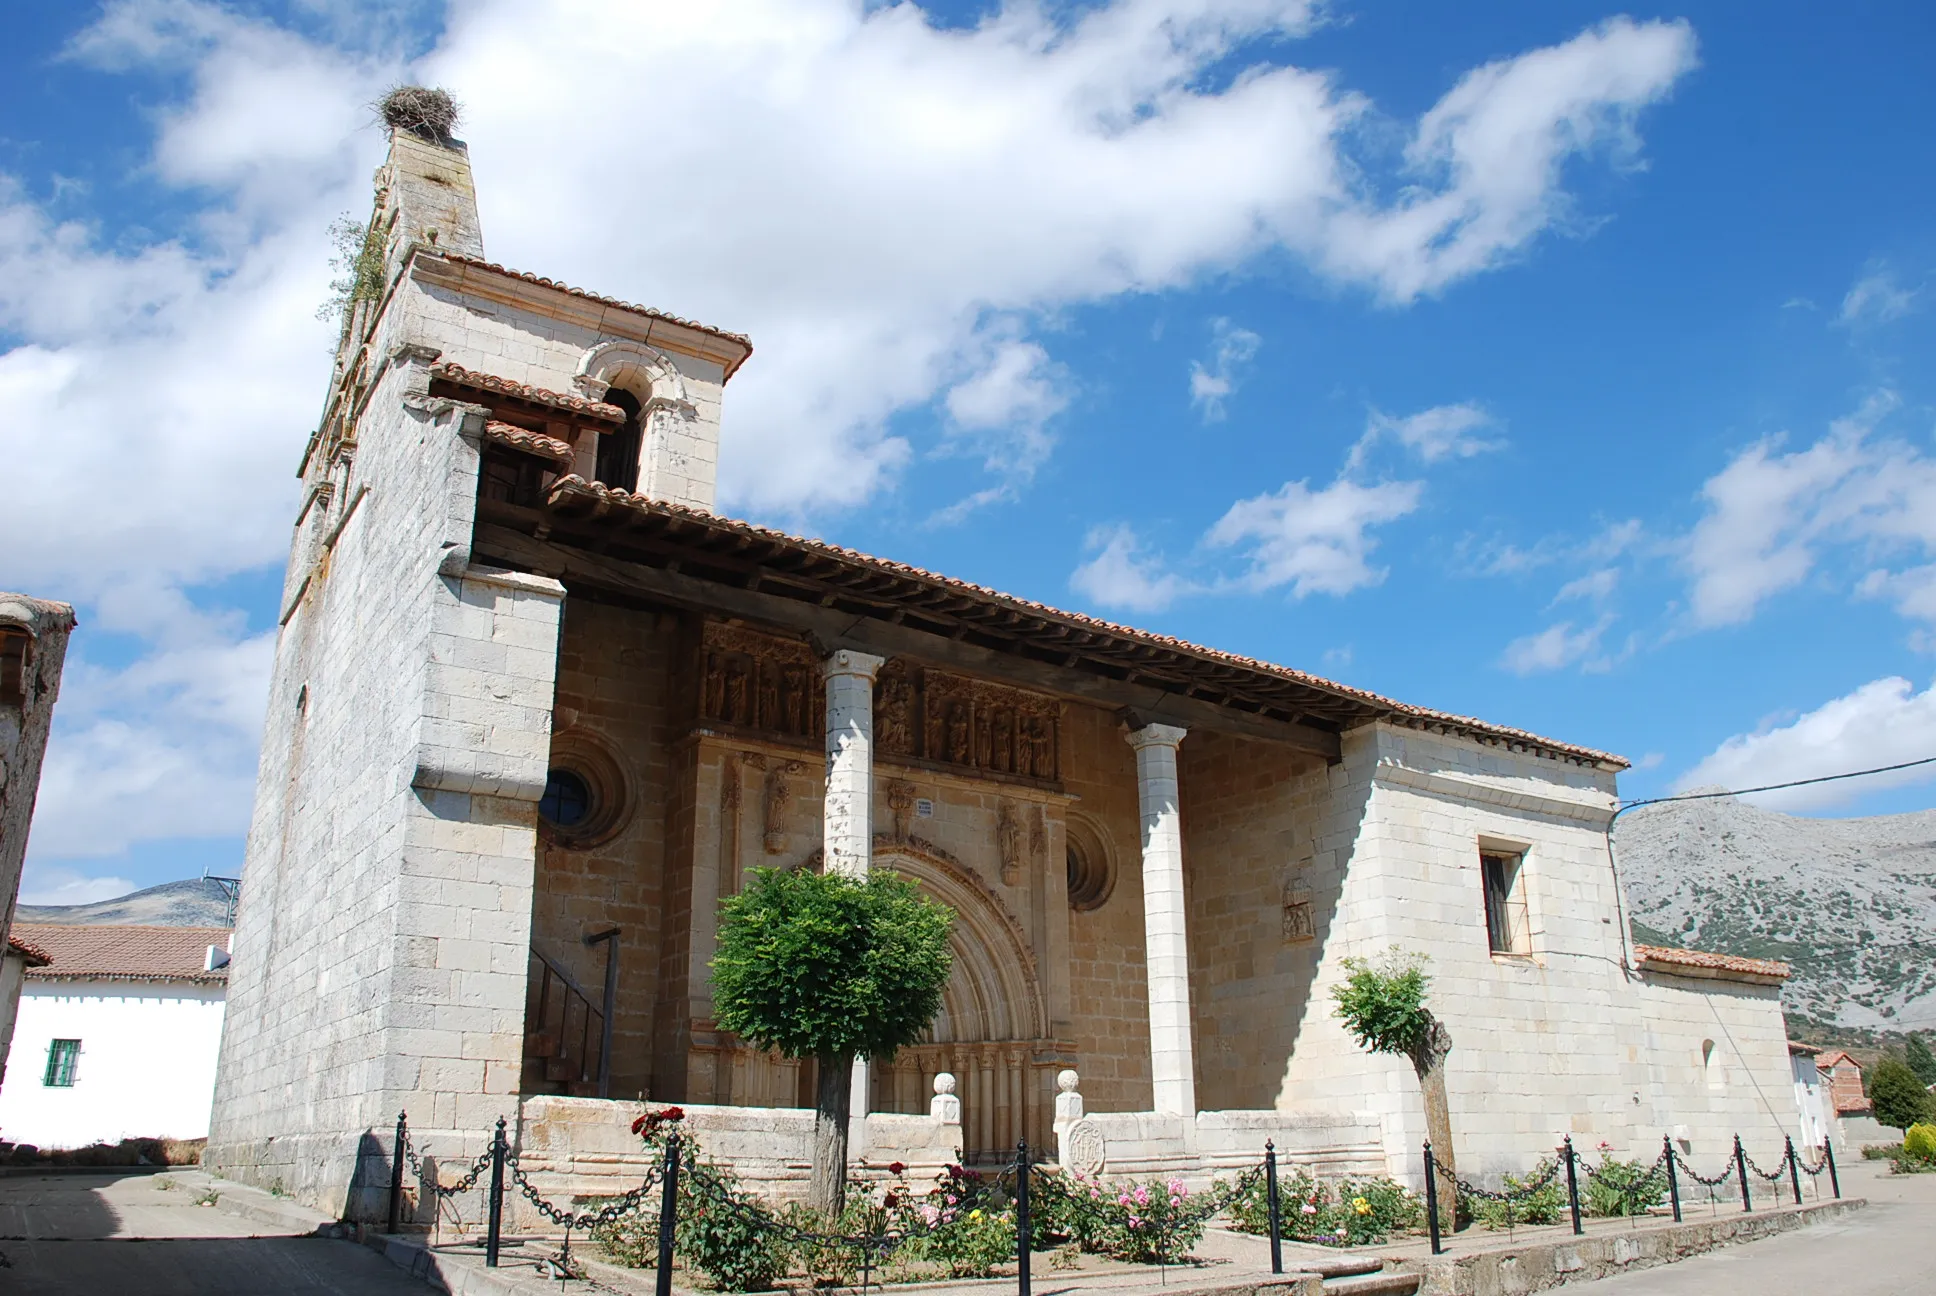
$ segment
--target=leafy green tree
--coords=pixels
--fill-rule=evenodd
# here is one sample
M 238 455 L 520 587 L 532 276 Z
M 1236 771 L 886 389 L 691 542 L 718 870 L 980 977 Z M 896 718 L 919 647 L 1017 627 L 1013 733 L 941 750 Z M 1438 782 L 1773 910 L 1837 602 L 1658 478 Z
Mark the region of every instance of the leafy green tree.
M 939 1010 L 952 963 L 948 942 L 954 916 L 950 909 L 923 897 L 912 882 L 892 872 L 876 872 L 863 881 L 836 873 L 758 869 L 745 890 L 723 902 L 712 975 L 717 1023 L 758 1047 L 818 1063 L 812 1204 L 830 1219 L 844 1207 L 852 1062 L 861 1055 L 885 1060 L 920 1038 Z
M 1882 1125 L 1903 1129 L 1919 1122 L 1933 1119 L 1930 1095 L 1907 1063 L 1893 1056 L 1886 1056 L 1877 1063 L 1870 1076 L 1869 1094 L 1876 1120 Z
M 1365 1050 L 1404 1057 L 1411 1061 L 1420 1084 L 1428 1134 L 1437 1164 L 1446 1171 L 1440 1187 L 1456 1178 L 1449 1108 L 1443 1064 L 1452 1047 L 1450 1033 L 1425 1004 L 1431 980 L 1423 968 L 1427 957 L 1394 947 L 1376 962 L 1358 958 L 1343 959 L 1347 979 L 1333 988 L 1334 1012 Z M 1452 1229 L 1456 1215 L 1456 1192 L 1439 1193 L 1439 1210 L 1443 1228 Z
M 1936 1058 L 1920 1035 L 1912 1033 L 1907 1038 L 1904 1055 L 1907 1066 L 1925 1086 L 1936 1084 Z

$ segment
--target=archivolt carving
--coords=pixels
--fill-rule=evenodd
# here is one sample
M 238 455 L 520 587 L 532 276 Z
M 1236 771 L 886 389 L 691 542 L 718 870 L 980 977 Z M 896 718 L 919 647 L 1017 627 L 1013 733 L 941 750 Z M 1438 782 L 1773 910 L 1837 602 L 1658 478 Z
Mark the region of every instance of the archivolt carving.
M 693 409 L 681 374 L 671 359 L 657 349 L 636 341 L 621 339 L 600 343 L 588 349 L 581 358 L 573 379 L 574 385 L 591 399 L 602 400 L 611 385 L 645 389 L 637 392 L 643 403 L 664 402 L 687 411 Z
M 933 1043 L 1046 1039 L 1048 1020 L 1035 958 L 1020 926 L 994 890 L 942 848 L 915 836 L 901 841 L 877 833 L 873 847 L 876 865 L 907 875 L 957 914 L 951 946 L 957 968 L 944 995 L 943 1011 L 933 1026 Z M 820 868 L 823 853 L 815 851 L 799 867 Z

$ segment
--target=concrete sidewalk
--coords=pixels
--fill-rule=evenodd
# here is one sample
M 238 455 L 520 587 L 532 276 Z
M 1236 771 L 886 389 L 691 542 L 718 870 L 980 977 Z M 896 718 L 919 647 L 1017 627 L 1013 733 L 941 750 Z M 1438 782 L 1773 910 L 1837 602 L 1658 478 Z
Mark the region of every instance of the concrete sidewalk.
M 334 1224 L 323 1216 L 253 1191 L 234 1195 L 196 1170 L 155 1173 L 46 1173 L 0 1178 L 0 1251 L 8 1266 L 0 1271 L 0 1289 L 12 1296 L 95 1296 L 108 1292 L 138 1292 L 148 1296 L 423 1296 L 425 1289 L 368 1249 L 329 1236 Z

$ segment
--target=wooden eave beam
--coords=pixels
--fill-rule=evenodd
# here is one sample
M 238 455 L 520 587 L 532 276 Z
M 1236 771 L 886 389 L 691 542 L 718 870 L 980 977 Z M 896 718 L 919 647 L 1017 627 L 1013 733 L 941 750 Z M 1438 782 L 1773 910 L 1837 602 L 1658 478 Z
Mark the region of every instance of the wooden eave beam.
M 1147 720 L 1279 743 L 1335 764 L 1342 757 L 1339 735 L 1309 724 L 1274 721 L 1254 712 L 1215 705 L 1164 687 L 1122 684 L 1087 670 L 1057 666 L 969 640 L 950 638 L 872 616 L 859 617 L 818 604 L 819 592 L 797 595 L 769 592 L 767 580 L 758 591 L 646 563 L 593 554 L 555 539 L 540 542 L 517 528 L 479 520 L 475 550 L 518 569 L 666 604 L 807 630 L 829 647 L 911 657 L 944 667 L 1114 709 L 1129 708 Z

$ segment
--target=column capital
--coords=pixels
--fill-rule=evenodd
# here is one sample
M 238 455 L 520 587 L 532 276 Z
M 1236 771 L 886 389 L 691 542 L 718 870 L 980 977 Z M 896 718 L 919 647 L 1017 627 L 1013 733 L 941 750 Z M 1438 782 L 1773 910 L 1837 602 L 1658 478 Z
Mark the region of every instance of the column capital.
M 832 651 L 821 663 L 822 676 L 829 679 L 840 676 L 854 676 L 863 678 L 871 682 L 885 661 L 886 657 L 845 649 Z
M 1156 745 L 1177 748 L 1186 736 L 1188 730 L 1179 726 L 1151 723 L 1138 728 L 1124 730 L 1126 741 L 1137 750 Z

